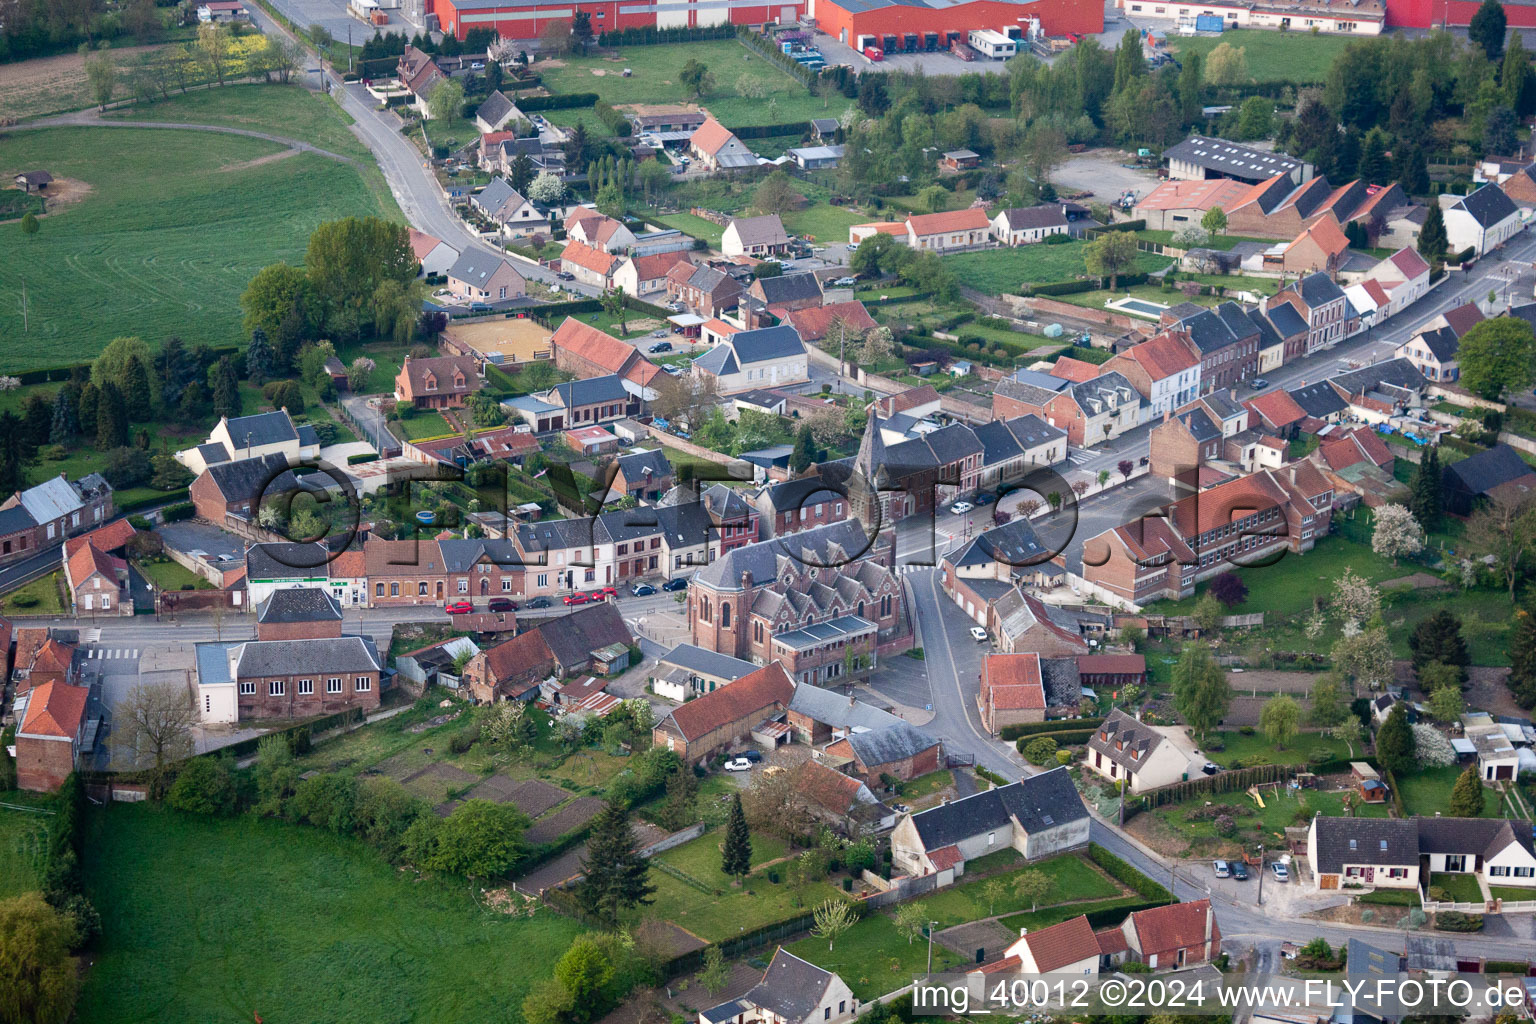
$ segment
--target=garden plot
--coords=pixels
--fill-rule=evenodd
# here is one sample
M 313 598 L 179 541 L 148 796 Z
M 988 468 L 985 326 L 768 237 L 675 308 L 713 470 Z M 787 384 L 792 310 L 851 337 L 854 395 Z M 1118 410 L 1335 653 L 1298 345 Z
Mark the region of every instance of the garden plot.
M 436 802 L 444 800 L 450 790 L 461 789 L 475 782 L 479 777 L 452 765 L 441 763 L 434 763 L 407 776 L 401 780 L 402 786 L 413 795 Z
M 536 820 L 524 835 L 528 843 L 539 844 L 552 841 L 584 825 L 599 813 L 604 803 L 602 799 L 588 795 L 572 801 L 556 811 Z
M 535 818 L 565 801 L 572 795 L 565 790 L 546 782 L 536 779 L 518 781 L 501 774 L 492 776 L 477 786 L 469 795 L 474 798 L 487 799 L 497 803 L 511 803 L 531 819 Z

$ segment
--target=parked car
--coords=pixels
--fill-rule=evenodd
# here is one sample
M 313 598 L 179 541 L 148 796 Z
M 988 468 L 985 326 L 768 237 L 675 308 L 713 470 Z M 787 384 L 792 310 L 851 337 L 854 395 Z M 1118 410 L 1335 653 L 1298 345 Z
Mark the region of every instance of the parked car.
M 583 605 L 589 603 L 592 599 L 586 592 L 578 592 L 563 598 L 563 603 L 567 606 Z
M 617 589 L 612 586 L 607 586 L 593 592 L 592 596 L 594 600 L 605 600 L 617 597 L 618 593 Z
M 988 639 L 988 635 L 985 629 L 979 626 L 974 626 L 970 628 L 969 633 L 973 640 L 980 642 L 986 642 Z
M 449 615 L 460 614 L 468 614 L 473 612 L 473 604 L 467 600 L 449 603 L 445 606 L 445 610 Z
M 556 277 L 561 280 L 574 280 L 574 275 L 568 272 L 561 271 L 556 273 Z
M 984 506 L 992 504 L 996 501 L 995 495 L 986 492 L 975 495 L 974 504 L 978 506 Z
M 752 763 L 745 757 L 738 757 L 725 763 L 724 770 L 733 772 L 744 771 L 750 771 L 752 767 Z
M 688 580 L 685 578 L 674 578 L 663 583 L 661 587 L 662 591 L 672 592 L 684 590 L 688 585 Z
M 1221 771 L 1220 766 L 1208 761 L 1203 764 L 1202 771 L 1204 775 L 1213 775 Z
M 551 607 L 551 602 L 549 598 L 544 596 L 538 596 L 528 603 L 529 610 L 538 609 L 546 609 Z
M 499 613 L 514 611 L 518 610 L 518 606 L 516 602 L 509 598 L 501 597 L 495 597 L 488 601 L 487 607 L 490 612 Z
M 1246 866 L 1242 861 L 1235 861 L 1230 864 L 1232 879 L 1240 881 L 1245 881 L 1249 878 Z
M 753 763 L 761 763 L 763 756 L 761 751 L 749 749 L 740 756 Z
M 490 312 L 493 308 L 492 304 L 484 302 L 472 302 L 469 306 L 470 312 Z
M 1230 877 L 1231 873 L 1230 867 L 1227 861 L 1218 859 L 1213 861 L 1212 865 L 1214 873 L 1217 878 L 1226 878 Z
M 1286 865 L 1277 861 L 1273 861 L 1269 865 L 1276 882 L 1281 883 L 1287 883 L 1289 880 L 1289 873 Z
M 853 277 L 843 277 L 834 281 L 833 284 L 836 287 L 848 287 L 852 286 L 856 283 L 856 279 Z
M 672 345 L 669 341 L 661 341 L 651 345 L 648 350 L 651 353 L 663 353 L 670 352 L 674 349 Z
M 952 514 L 961 515 L 973 511 L 975 506 L 969 502 L 962 501 L 954 503 L 949 507 Z
M 631 592 L 633 596 L 648 596 L 653 595 L 658 592 L 655 587 L 651 585 L 642 583 L 636 583 L 631 586 Z
M 1266 388 L 1269 383 L 1266 378 L 1255 378 L 1249 382 L 1249 387 L 1256 390 Z

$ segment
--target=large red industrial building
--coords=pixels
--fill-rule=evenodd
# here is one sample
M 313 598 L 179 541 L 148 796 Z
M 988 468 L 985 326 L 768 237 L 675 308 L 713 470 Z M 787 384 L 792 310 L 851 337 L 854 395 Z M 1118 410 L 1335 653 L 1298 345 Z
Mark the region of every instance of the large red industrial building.
M 1387 0 L 1386 26 L 1426 29 L 1448 27 L 1467 27 L 1481 0 Z M 1503 0 L 1503 8 L 1509 28 L 1536 28 L 1536 4 L 1528 0 Z
M 805 0 L 781 0 L 769 3 L 748 0 L 616 0 L 428 0 L 428 13 L 436 15 L 440 29 L 462 40 L 472 28 L 493 28 L 501 38 L 536 39 L 550 22 L 570 20 L 578 9 L 590 14 L 593 33 L 638 27 L 676 28 L 710 26 L 726 23 L 747 25 L 792 24 L 805 12 Z
M 1097 33 L 1104 31 L 1104 6 L 1101 0 L 812 0 L 811 12 L 820 30 L 849 45 L 860 46 L 860 37 L 877 37 L 883 49 L 909 49 L 906 38 L 912 35 L 923 41 L 918 49 L 933 49 L 929 42 L 937 42 L 937 48 L 948 49 L 953 38 L 964 42 L 971 30 L 989 30 L 1007 35 L 1026 36 L 1032 19 L 1038 19 L 1042 33 L 1052 36 Z M 890 46 L 891 38 L 903 41 L 901 46 Z

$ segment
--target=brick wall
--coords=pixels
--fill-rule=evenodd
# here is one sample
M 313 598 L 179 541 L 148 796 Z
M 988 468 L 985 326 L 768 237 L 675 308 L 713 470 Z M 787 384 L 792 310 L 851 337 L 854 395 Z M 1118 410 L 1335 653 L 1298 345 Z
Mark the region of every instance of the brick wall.
M 74 768 L 74 743 L 61 740 L 46 740 L 19 736 L 16 741 L 16 758 L 17 784 L 20 789 L 41 792 L 51 792 L 58 789 Z
M 377 709 L 380 699 L 379 671 L 349 672 L 341 676 L 341 692 L 327 693 L 328 677 L 324 675 L 268 677 L 238 680 L 240 688 L 254 683 L 255 693 L 237 693 L 239 719 L 262 718 L 297 718 L 336 713 L 354 707 L 360 707 L 366 712 Z M 312 694 L 299 694 L 300 683 L 306 679 L 312 683 Z M 281 684 L 282 694 L 274 695 L 271 691 L 274 683 Z M 367 681 L 365 690 L 359 691 L 357 682 L 360 678 Z
M 339 638 L 342 633 L 342 623 L 340 619 L 329 621 L 281 622 L 258 623 L 256 631 L 258 641 L 332 638 Z

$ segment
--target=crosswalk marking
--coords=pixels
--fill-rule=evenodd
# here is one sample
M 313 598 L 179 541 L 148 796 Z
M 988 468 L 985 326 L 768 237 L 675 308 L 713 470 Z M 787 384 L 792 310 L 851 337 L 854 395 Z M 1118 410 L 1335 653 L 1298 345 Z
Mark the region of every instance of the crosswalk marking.
M 88 653 L 88 658 L 99 660 L 138 660 L 140 653 L 140 649 L 116 648 L 93 648 Z

